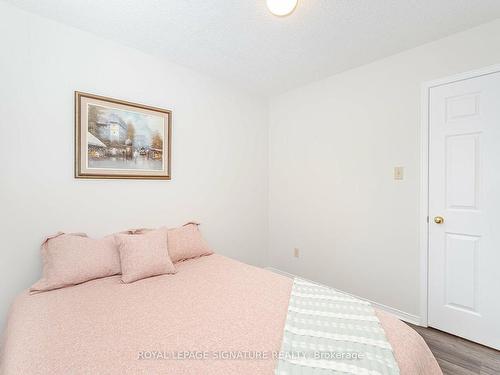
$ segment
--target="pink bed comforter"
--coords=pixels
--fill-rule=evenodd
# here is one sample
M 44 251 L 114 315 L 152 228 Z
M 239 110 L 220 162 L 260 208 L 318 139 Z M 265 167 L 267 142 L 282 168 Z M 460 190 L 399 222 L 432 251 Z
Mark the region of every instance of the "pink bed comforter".
M 25 292 L 17 298 L 10 311 L 0 358 L 0 373 L 6 375 L 49 374 L 53 375 L 106 374 L 191 374 L 242 375 L 273 374 L 276 362 L 272 359 L 242 360 L 221 360 L 213 357 L 229 352 L 261 353 L 279 351 L 282 338 L 292 280 L 282 276 L 217 255 L 212 255 L 178 264 L 178 274 L 154 277 L 129 284 L 122 284 L 118 276 L 96 280 L 73 287 L 32 295 Z M 413 330 L 398 320 L 379 311 L 380 320 L 393 347 L 402 375 L 441 374 L 437 363 L 421 337 Z M 188 358 L 194 355 L 209 357 L 203 360 Z M 178 359 L 165 359 L 165 355 L 175 355 Z

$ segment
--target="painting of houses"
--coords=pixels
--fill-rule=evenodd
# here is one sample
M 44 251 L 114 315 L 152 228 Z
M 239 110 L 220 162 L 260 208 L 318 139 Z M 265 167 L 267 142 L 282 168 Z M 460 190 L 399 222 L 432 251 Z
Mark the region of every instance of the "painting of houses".
M 160 113 L 145 106 L 135 107 L 127 103 L 84 97 L 80 97 L 79 106 L 79 136 L 85 135 L 76 143 L 80 146 L 79 167 L 98 176 L 108 175 L 119 176 L 144 176 L 148 177 L 167 172 L 169 173 L 170 165 L 169 145 L 170 141 L 170 111 L 165 111 Z

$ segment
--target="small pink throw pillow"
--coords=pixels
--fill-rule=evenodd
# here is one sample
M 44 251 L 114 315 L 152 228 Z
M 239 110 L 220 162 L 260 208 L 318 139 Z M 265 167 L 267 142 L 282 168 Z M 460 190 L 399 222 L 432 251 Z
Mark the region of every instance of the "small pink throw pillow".
M 181 261 L 213 254 L 213 251 L 209 248 L 202 235 L 198 227 L 199 224 L 191 222 L 181 227 L 168 230 L 168 249 L 171 260 L 175 263 Z
M 115 275 L 120 273 L 120 260 L 113 236 L 108 236 L 101 239 L 93 239 L 89 238 L 84 234 L 69 234 L 59 233 L 50 237 L 43 242 L 41 247 L 43 264 L 43 274 L 42 279 L 37 282 L 30 288 L 30 292 L 46 291 L 82 283 L 91 280 Z
M 165 274 L 174 274 L 176 270 L 169 256 L 167 245 L 167 228 L 161 228 L 141 234 L 133 234 L 135 235 L 119 234 L 115 235 L 119 250 L 122 273 L 122 282 L 129 283 L 145 278 Z

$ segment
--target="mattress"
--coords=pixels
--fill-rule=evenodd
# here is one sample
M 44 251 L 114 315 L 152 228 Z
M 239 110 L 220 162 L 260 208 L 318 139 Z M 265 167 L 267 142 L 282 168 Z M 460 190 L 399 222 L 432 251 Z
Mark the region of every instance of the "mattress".
M 178 264 L 178 274 L 153 277 L 124 285 L 118 276 L 95 280 L 72 287 L 30 295 L 27 291 L 18 296 L 11 307 L 3 338 L 0 360 L 0 373 L 6 375 L 57 374 L 196 374 L 239 375 L 274 374 L 277 360 L 273 354 L 280 350 L 292 282 L 289 278 L 215 254 Z M 388 314 L 376 311 L 394 352 L 401 374 L 441 374 L 439 366 L 423 340 L 414 330 Z

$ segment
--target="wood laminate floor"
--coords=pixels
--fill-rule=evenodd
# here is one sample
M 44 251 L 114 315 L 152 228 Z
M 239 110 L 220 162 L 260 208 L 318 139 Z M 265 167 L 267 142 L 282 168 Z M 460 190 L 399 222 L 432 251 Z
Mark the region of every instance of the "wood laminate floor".
M 500 351 L 495 350 L 432 328 L 426 328 L 408 324 L 414 329 L 423 337 L 436 358 L 442 370 L 444 375 L 500 375 Z

